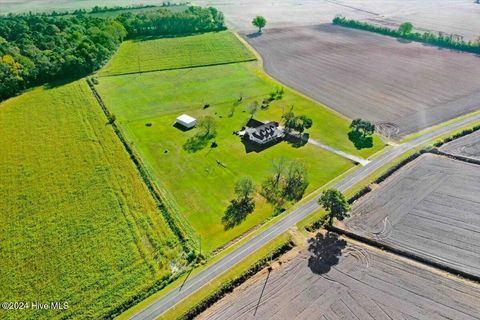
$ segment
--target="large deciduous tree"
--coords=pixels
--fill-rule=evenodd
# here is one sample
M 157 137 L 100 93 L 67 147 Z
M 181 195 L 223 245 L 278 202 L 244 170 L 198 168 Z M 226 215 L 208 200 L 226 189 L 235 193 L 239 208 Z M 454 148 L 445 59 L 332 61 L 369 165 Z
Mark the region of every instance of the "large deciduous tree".
M 333 223 L 333 220 L 336 219 L 342 221 L 349 216 L 350 207 L 343 194 L 339 190 L 333 189 L 329 189 L 322 193 L 321 197 L 318 199 L 318 203 L 327 211 L 328 216 L 328 220 L 327 222 L 330 227 Z

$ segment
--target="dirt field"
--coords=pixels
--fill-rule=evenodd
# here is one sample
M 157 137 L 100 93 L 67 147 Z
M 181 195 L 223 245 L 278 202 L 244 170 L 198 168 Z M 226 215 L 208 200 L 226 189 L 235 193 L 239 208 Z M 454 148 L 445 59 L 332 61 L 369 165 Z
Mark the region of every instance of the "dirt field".
M 398 138 L 478 109 L 480 104 L 480 58 L 472 54 L 461 53 L 415 43 L 403 43 L 393 38 L 367 32 L 329 25 L 268 30 L 261 36 L 247 38 L 265 59 L 265 69 L 274 77 L 351 118 L 359 117 L 377 122 L 381 128 L 389 127 L 392 136 Z
M 443 145 L 440 149 L 442 151 L 453 155 L 457 155 L 471 158 L 475 159 L 480 160 L 480 130 L 466 136 Z
M 354 205 L 352 217 L 344 223 L 346 229 L 400 249 L 406 250 L 433 261 L 476 276 L 480 275 L 480 217 L 479 195 L 480 191 L 480 166 L 442 157 L 428 154 L 420 157 L 393 175 L 376 190 L 367 195 Z
M 473 0 L 382 0 L 271 0 L 267 1 L 249 0 L 196 0 L 195 4 L 216 6 L 225 13 L 228 23 L 238 31 L 252 32 L 256 29 L 251 25 L 252 18 L 257 15 L 264 15 L 268 21 L 267 28 L 282 28 L 296 26 L 316 25 L 330 22 L 337 14 L 378 24 L 396 27 L 406 21 L 411 21 L 418 30 L 428 30 L 459 34 L 470 40 L 475 40 L 480 34 L 480 5 L 475 4 Z
M 267 272 L 246 283 L 201 315 L 200 319 L 479 319 L 480 286 L 440 274 L 433 270 L 400 258 L 360 244 L 351 244 L 333 237 L 329 240 L 324 239 L 310 244 L 309 252 L 302 254 L 268 274 Z

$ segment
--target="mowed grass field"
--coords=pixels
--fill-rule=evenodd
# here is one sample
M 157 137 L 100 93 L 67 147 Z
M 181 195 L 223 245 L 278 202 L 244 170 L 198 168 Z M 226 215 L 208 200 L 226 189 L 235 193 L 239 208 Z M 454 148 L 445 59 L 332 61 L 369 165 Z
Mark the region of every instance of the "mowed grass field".
M 49 319 L 58 317 L 99 319 L 106 316 L 110 311 L 163 277 L 170 275 L 170 263 L 181 255 L 181 248 L 170 230 L 124 149 L 118 140 L 84 81 L 79 81 L 50 89 L 38 88 L 0 104 L 0 199 L 0 262 L 0 301 L 68 302 L 69 308 L 65 311 L 0 310 L 0 319 Z
M 239 225 L 226 231 L 221 220 L 230 201 L 234 198 L 234 184 L 240 176 L 249 176 L 259 185 L 271 172 L 272 162 L 280 157 L 303 162 L 308 170 L 310 183 L 307 194 L 354 166 L 352 162 L 309 144 L 299 148 L 284 142 L 260 152 L 247 152 L 239 137 L 233 134 L 244 126 L 250 115 L 245 111 L 253 101 L 262 101 L 272 91 L 281 86 L 263 73 L 255 62 L 247 62 L 194 68 L 99 78 L 98 91 L 125 131 L 130 141 L 138 150 L 155 178 L 157 183 L 165 192 L 179 212 L 183 214 L 202 238 L 202 247 L 208 251 L 219 247 L 272 216 L 274 209 L 258 195 L 256 209 Z M 349 121 L 326 108 L 287 89 L 282 100 L 273 102 L 267 110 L 258 110 L 255 119 L 281 121 L 282 114 L 293 106 L 296 114 L 307 114 L 313 118 L 314 126 L 308 131 L 312 137 L 339 149 L 365 157 L 380 149 L 384 145 L 375 136 L 373 149 L 356 150 L 347 137 Z M 205 149 L 192 153 L 184 150 L 183 146 L 189 138 L 198 133 L 199 128 L 185 132 L 174 127 L 175 118 L 184 112 L 198 119 L 208 115 L 216 119 L 218 133 L 216 139 L 218 147 Z M 170 47 L 173 41 L 179 41 L 179 47 L 187 38 L 157 40 L 166 41 Z M 217 49 L 222 47 L 222 41 L 218 39 Z M 222 52 L 218 51 L 215 56 L 221 57 Z M 203 109 L 207 103 L 211 107 Z M 202 59 L 201 50 L 198 59 Z
M 255 56 L 244 46 L 239 42 L 235 35 L 228 31 L 222 31 L 182 37 L 164 38 L 149 40 L 133 40 L 124 42 L 118 52 L 106 66 L 99 72 L 99 76 L 155 71 L 218 64 L 255 60 Z

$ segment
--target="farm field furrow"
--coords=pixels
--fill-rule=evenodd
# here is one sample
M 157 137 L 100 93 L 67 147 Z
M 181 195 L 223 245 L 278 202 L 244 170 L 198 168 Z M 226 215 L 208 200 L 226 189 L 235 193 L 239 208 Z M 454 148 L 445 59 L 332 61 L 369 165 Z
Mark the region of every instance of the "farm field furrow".
M 265 272 L 252 279 L 218 302 L 201 315 L 199 319 L 337 319 L 480 319 L 478 312 L 478 302 L 480 298 L 480 288 L 478 284 L 466 282 L 458 278 L 447 277 L 437 271 L 398 257 L 358 243 L 350 243 L 340 238 L 324 241 L 312 245 L 311 239 L 309 252 L 305 252 L 276 268 L 269 274 Z
M 440 147 L 441 151 L 451 154 L 470 158 L 480 160 L 480 131 L 476 131 L 476 132 L 450 142 Z
M 480 240 L 480 203 L 478 197 L 480 193 L 480 173 L 479 166 L 441 156 L 428 154 L 422 156 L 389 178 L 376 189 L 362 198 L 353 206 L 352 217 L 344 223 L 344 228 L 363 236 L 409 252 L 430 260 L 475 276 L 480 276 L 480 250 L 477 245 Z
M 144 185 L 128 155 L 111 128 L 84 80 L 58 86 L 36 88 L 0 104 L 0 198 L 9 201 L 0 201 L 0 262 L 0 301 L 68 302 L 69 309 L 60 313 L 63 318 L 103 318 L 126 301 L 152 285 L 161 278 L 171 274 L 171 262 L 181 255 L 182 249 Z M 50 319 L 59 317 L 59 310 L 2 310 L 1 319 Z
M 98 74 L 104 76 L 124 74 L 145 72 L 220 64 L 248 61 L 255 60 L 255 56 L 244 46 L 239 42 L 235 35 L 228 31 L 223 31 L 219 32 L 213 32 L 190 36 L 184 36 L 171 38 L 147 39 L 132 40 L 124 42 L 118 52 L 112 59 Z
M 477 80 L 480 76 L 480 58 L 475 55 L 447 50 L 412 42 L 406 43 L 393 38 L 362 31 L 329 25 L 266 30 L 261 36 L 245 36 L 251 45 L 264 57 L 266 71 L 279 80 L 351 118 L 363 118 L 376 122 L 381 126 L 386 123 L 397 128 L 391 131 L 392 138 L 400 138 L 406 135 L 477 110 L 480 106 L 480 86 Z

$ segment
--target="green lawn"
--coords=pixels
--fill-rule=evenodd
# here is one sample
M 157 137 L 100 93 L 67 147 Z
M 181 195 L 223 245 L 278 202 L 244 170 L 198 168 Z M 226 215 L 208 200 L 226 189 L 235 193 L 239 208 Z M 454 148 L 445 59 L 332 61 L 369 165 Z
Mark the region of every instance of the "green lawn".
M 162 277 L 171 274 L 170 265 L 181 253 L 181 247 L 165 222 L 127 154 L 112 130 L 83 80 L 51 89 L 37 88 L 0 104 L 0 199 L 0 262 L 0 301 L 68 302 L 70 308 L 62 314 L 63 318 L 86 318 L 99 319 Z M 61 315 L 56 311 L 9 311 L 1 310 L 1 319 L 21 319 L 30 318 L 49 319 Z
M 144 159 L 159 185 L 168 195 L 176 207 L 187 219 L 202 237 L 203 247 L 207 250 L 217 248 L 271 216 L 274 209 L 260 197 L 257 198 L 257 208 L 243 223 L 233 229 L 225 230 L 221 219 L 230 200 L 234 198 L 233 188 L 236 180 L 241 176 L 248 175 L 259 185 L 270 172 L 272 161 L 282 156 L 290 160 L 296 159 L 302 161 L 308 169 L 311 182 L 307 194 L 353 166 L 351 162 L 311 145 L 296 148 L 284 142 L 259 153 L 247 153 L 238 136 L 231 134 L 242 128 L 249 116 L 245 111 L 248 104 L 255 100 L 261 100 L 278 85 L 267 77 L 252 62 L 142 74 L 100 78 L 98 89 L 104 100 Z M 381 144 L 368 151 L 357 151 L 347 137 L 349 121 L 322 106 L 286 90 L 285 99 L 272 103 L 268 110 L 259 110 L 255 118 L 262 120 L 280 120 L 283 110 L 287 110 L 293 103 L 295 112 L 309 114 L 314 120 L 314 127 L 309 131 L 312 137 L 346 151 L 365 156 L 381 148 Z M 207 115 L 215 116 L 218 125 L 217 148 L 209 148 L 193 153 L 186 152 L 182 147 L 188 138 L 197 133 L 197 129 L 185 132 L 173 127 L 175 118 L 184 112 L 197 118 Z M 243 99 L 239 105 L 234 105 L 241 95 Z M 218 165 L 217 160 L 226 165 L 226 169 Z M 203 109 L 204 104 L 211 104 L 209 108 Z M 151 128 L 145 125 L 151 123 Z
M 106 66 L 99 73 L 100 76 L 124 74 L 140 72 L 156 71 L 198 66 L 230 63 L 234 62 L 254 60 L 255 56 L 229 31 L 223 31 L 219 32 L 211 32 L 198 35 L 170 38 L 163 38 L 152 40 L 135 40 L 125 41 L 121 46 L 118 52 Z

